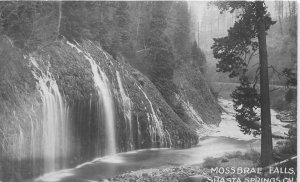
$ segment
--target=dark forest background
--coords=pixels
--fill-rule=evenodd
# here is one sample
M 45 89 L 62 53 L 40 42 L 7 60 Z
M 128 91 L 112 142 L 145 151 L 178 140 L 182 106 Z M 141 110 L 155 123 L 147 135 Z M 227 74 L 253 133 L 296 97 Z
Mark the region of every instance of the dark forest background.
M 1 2 L 0 7 L 2 12 L 0 21 L 1 23 L 0 29 L 1 33 L 10 37 L 16 46 L 23 49 L 31 51 L 42 47 L 56 40 L 67 40 L 73 42 L 78 42 L 85 40 L 98 41 L 104 50 L 111 54 L 117 60 L 127 62 L 148 76 L 166 98 L 170 92 L 176 91 L 176 87 L 172 81 L 173 75 L 173 71 L 183 63 L 187 63 L 194 66 L 200 67 L 203 72 L 206 60 L 204 55 L 194 39 L 195 32 L 194 29 L 196 23 L 193 19 L 188 6 L 188 2 L 76 2 L 61 2 Z

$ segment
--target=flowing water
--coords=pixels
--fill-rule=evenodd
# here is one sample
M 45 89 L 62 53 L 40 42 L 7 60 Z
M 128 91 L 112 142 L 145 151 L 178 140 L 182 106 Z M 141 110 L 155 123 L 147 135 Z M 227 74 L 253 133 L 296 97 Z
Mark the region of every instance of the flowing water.
M 160 144 L 160 146 L 165 146 L 169 145 L 171 148 L 172 144 L 171 139 L 170 140 L 170 135 L 168 131 L 163 129 L 162 121 L 161 121 L 159 117 L 156 113 L 153 107 L 152 103 L 149 99 L 147 95 L 140 86 L 136 85 L 143 94 L 148 102 L 150 107 L 151 113 L 147 113 L 148 121 L 152 124 L 149 124 L 149 131 L 153 142 L 159 142 Z M 159 138 L 156 137 L 158 136 Z
M 85 55 L 86 59 L 88 59 L 90 63 L 92 70 L 94 76 L 93 77 L 95 86 L 97 90 L 99 98 L 99 103 L 100 109 L 104 109 L 105 116 L 106 138 L 106 145 L 105 149 L 106 151 L 106 155 L 110 155 L 116 153 L 116 144 L 115 129 L 114 112 L 113 99 L 111 93 L 109 89 L 109 83 L 108 79 L 105 74 L 99 67 L 96 63 L 91 56 Z
M 132 117 L 132 113 L 131 108 L 132 110 L 132 104 L 131 100 L 127 95 L 124 89 L 121 78 L 120 74 L 117 70 L 116 72 L 117 80 L 120 91 L 121 99 L 121 101 L 123 108 L 124 117 L 128 126 L 129 130 L 129 136 L 130 150 L 134 149 L 133 148 L 133 138 Z
M 132 151 L 94 159 L 93 161 L 84 163 L 74 168 L 58 171 L 54 173 L 50 173 L 43 176 L 36 180 L 39 182 L 95 182 L 100 179 L 107 178 L 127 172 L 143 169 L 167 167 L 171 166 L 190 165 L 198 164 L 204 161 L 205 157 L 219 157 L 227 153 L 238 151 L 245 152 L 251 150 L 260 150 L 260 138 L 249 135 L 245 135 L 241 132 L 237 122 L 235 120 L 231 101 L 221 99 L 220 104 L 228 111 L 222 114 L 222 120 L 220 124 L 210 136 L 203 137 L 197 145 L 189 149 L 185 149 L 157 148 Z M 282 126 L 278 125 L 278 121 L 272 120 L 274 130 L 285 130 Z M 277 119 L 274 117 L 276 113 L 272 111 L 272 119 Z
M 104 71 L 102 71 L 90 54 L 81 50 L 77 46 L 73 44 L 68 42 L 69 45 L 74 48 L 79 52 L 77 53 L 83 53 L 84 57 L 88 60 L 91 66 L 92 71 L 93 75 L 93 79 L 95 88 L 96 88 L 99 100 L 98 107 L 99 113 L 104 113 L 105 129 L 106 142 L 104 143 L 106 144 L 105 149 L 105 155 L 109 155 L 113 154 L 117 152 L 116 143 L 115 125 L 115 121 L 114 114 L 115 116 L 113 98 L 112 94 L 110 90 L 110 84 L 108 79 Z M 101 146 L 98 147 L 99 151 Z
M 215 128 L 215 126 L 213 125 L 209 125 L 204 122 L 201 116 L 194 108 L 190 103 L 187 98 L 185 93 L 184 93 L 180 95 L 177 94 L 175 95 L 177 99 L 182 105 L 182 106 L 187 114 L 191 119 L 192 121 L 191 125 L 195 126 L 196 131 L 199 137 L 203 137 L 209 135 Z
M 37 135 L 39 128 L 37 127 L 35 128 L 32 119 L 31 122 L 31 127 L 32 147 L 32 154 L 34 158 L 40 156 L 34 156 L 39 154 L 38 148 L 39 144 L 36 142 L 41 142 L 41 155 L 44 160 L 44 172 L 49 172 L 54 171 L 61 168 L 66 167 L 64 159 L 68 156 L 68 151 L 70 148 L 69 142 L 69 138 L 68 113 L 68 107 L 64 103 L 63 99 L 58 88 L 58 86 L 55 80 L 47 68 L 46 73 L 40 68 L 35 57 L 30 56 L 31 63 L 35 67 L 32 72 L 34 76 L 37 80 L 37 88 L 41 95 L 42 101 L 42 115 L 43 117 L 41 123 L 42 134 L 41 141 L 37 141 L 39 137 Z
M 250 135 L 245 135 L 241 132 L 237 122 L 235 120 L 232 106 L 232 102 L 220 99 L 220 104 L 227 108 L 228 113 L 223 113 L 222 117 L 222 121 L 218 127 L 211 127 L 204 123 L 201 117 L 196 111 L 190 103 L 178 97 L 187 113 L 199 128 L 206 130 L 211 130 L 209 136 L 202 137 L 198 145 L 192 148 L 179 150 L 170 148 L 159 148 L 132 151 L 123 153 L 117 153 L 117 148 L 115 119 L 114 100 L 113 93 L 119 98 L 119 103 L 125 118 L 127 135 L 129 139 L 128 144 L 130 145 L 129 150 L 133 150 L 132 103 L 124 86 L 121 75 L 118 71 L 114 72 L 118 83 L 119 93 L 114 93 L 110 90 L 115 87 L 114 83 L 110 83 L 106 74 L 88 52 L 84 51 L 74 44 L 68 43 L 71 47 L 76 49 L 90 64 L 93 76 L 93 80 L 98 100 L 97 109 L 97 117 L 100 127 L 104 123 L 105 141 L 105 146 L 101 146 L 101 136 L 100 129 L 97 128 L 98 133 L 96 141 L 96 156 L 102 156 L 101 150 L 104 149 L 104 157 L 97 158 L 90 162 L 86 162 L 72 169 L 56 170 L 65 168 L 72 146 L 69 142 L 73 141 L 70 132 L 71 130 L 68 115 L 68 108 L 60 92 L 56 81 L 49 70 L 50 64 L 43 67 L 38 65 L 43 62 L 48 62 L 32 56 L 29 57 L 33 68 L 32 72 L 37 82 L 37 88 L 41 96 L 42 102 L 42 121 L 30 120 L 31 155 L 33 159 L 41 157 L 44 161 L 44 175 L 34 180 L 41 182 L 75 182 L 96 181 L 100 178 L 108 178 L 129 171 L 148 168 L 153 168 L 169 166 L 175 166 L 187 164 L 197 164 L 203 162 L 204 158 L 211 156 L 215 157 L 223 155 L 225 152 L 242 151 L 246 151 L 254 148 L 259 149 L 261 140 Z M 144 90 L 138 85 L 136 85 L 145 98 L 146 102 L 144 106 L 148 120 L 148 130 L 154 147 L 172 147 L 170 135 L 160 118 L 161 113 L 153 104 Z M 22 156 L 22 150 L 26 142 L 24 136 L 22 126 L 15 126 L 19 128 L 19 136 L 14 148 L 19 153 L 18 156 Z M 284 131 L 277 121 L 275 131 Z M 140 124 L 137 117 L 137 125 L 138 135 L 140 135 Z M 89 101 L 89 111 L 92 111 L 92 100 Z M 203 131 L 199 130 L 199 134 Z

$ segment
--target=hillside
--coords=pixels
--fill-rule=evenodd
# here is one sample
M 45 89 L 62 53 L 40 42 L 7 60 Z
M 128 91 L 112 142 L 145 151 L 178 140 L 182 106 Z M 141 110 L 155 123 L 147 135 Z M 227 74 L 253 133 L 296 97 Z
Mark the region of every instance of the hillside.
M 1 41 L 2 48 L 1 57 L 1 75 L 1 128 L 1 150 L 5 179 L 11 179 L 26 178 L 26 176 L 36 175 L 51 169 L 42 158 L 51 155 L 55 158 L 60 157 L 62 162 L 53 162 L 52 170 L 81 163 L 97 156 L 107 155 L 107 137 L 115 137 L 115 152 L 119 152 L 142 148 L 161 147 L 176 147 L 185 148 L 197 143 L 199 136 L 196 131 L 202 130 L 207 124 L 217 124 L 219 120 L 217 113 L 205 114 L 207 110 L 202 106 L 194 105 L 193 98 L 199 98 L 199 102 L 204 102 L 204 98 L 209 98 L 205 102 L 210 104 L 213 109 L 218 107 L 214 99 L 208 90 L 207 84 L 203 82 L 196 88 L 186 85 L 181 91 L 194 92 L 193 97 L 187 97 L 185 102 L 191 102 L 195 107 L 194 112 L 200 115 L 196 118 L 186 110 L 186 115 L 193 119 L 193 123 L 198 123 L 196 127 L 181 119 L 165 101 L 160 93 L 147 77 L 126 63 L 115 60 L 98 45 L 88 40 L 79 45 L 62 41 L 53 42 L 44 48 L 28 54 L 13 46 L 8 38 L 3 37 Z M 111 96 L 113 104 L 112 109 L 115 125 L 115 131 L 109 135 L 104 117 L 107 117 L 107 111 L 100 106 L 105 102 L 103 95 L 99 96 L 98 88 L 93 77 L 95 76 L 91 66 L 91 59 L 95 62 Z M 62 133 L 57 133 L 52 127 L 59 127 Z M 50 149 L 59 150 L 52 153 L 44 150 Z M 203 91 L 196 94 L 196 89 Z M 61 149 L 61 145 L 68 146 Z M 53 140 L 48 139 L 53 136 Z

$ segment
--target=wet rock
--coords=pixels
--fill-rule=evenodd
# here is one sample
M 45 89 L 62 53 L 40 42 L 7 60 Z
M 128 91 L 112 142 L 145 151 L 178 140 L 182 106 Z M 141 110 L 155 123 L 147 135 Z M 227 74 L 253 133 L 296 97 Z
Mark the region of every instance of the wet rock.
M 296 119 L 292 117 L 288 117 L 280 119 L 281 122 L 296 122 Z
M 288 128 L 291 128 L 296 126 L 296 124 L 290 123 L 291 124 L 287 124 L 282 127 Z
M 290 111 L 282 111 L 276 115 L 276 118 L 280 120 L 282 122 L 296 122 L 296 118 L 294 117 Z
M 272 137 L 274 138 L 281 139 L 288 139 L 288 136 L 278 131 L 279 132 L 276 132 L 272 133 Z

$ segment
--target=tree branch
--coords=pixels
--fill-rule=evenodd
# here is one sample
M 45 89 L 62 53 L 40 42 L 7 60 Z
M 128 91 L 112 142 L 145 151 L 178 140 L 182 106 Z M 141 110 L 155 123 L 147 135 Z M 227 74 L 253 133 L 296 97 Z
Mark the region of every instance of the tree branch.
M 259 75 L 260 65 L 256 70 L 255 77 L 253 83 L 253 88 L 255 89 L 258 79 Z
M 278 78 L 281 79 L 281 76 L 285 76 L 284 75 L 275 69 L 273 65 L 271 65 L 267 67 L 270 68 L 276 73 L 277 73 Z
M 136 51 L 137 53 L 149 50 L 151 48 L 147 48 L 140 50 Z
M 254 54 L 256 51 L 256 50 L 252 52 L 249 57 L 247 65 L 248 66 L 251 60 L 254 55 Z

